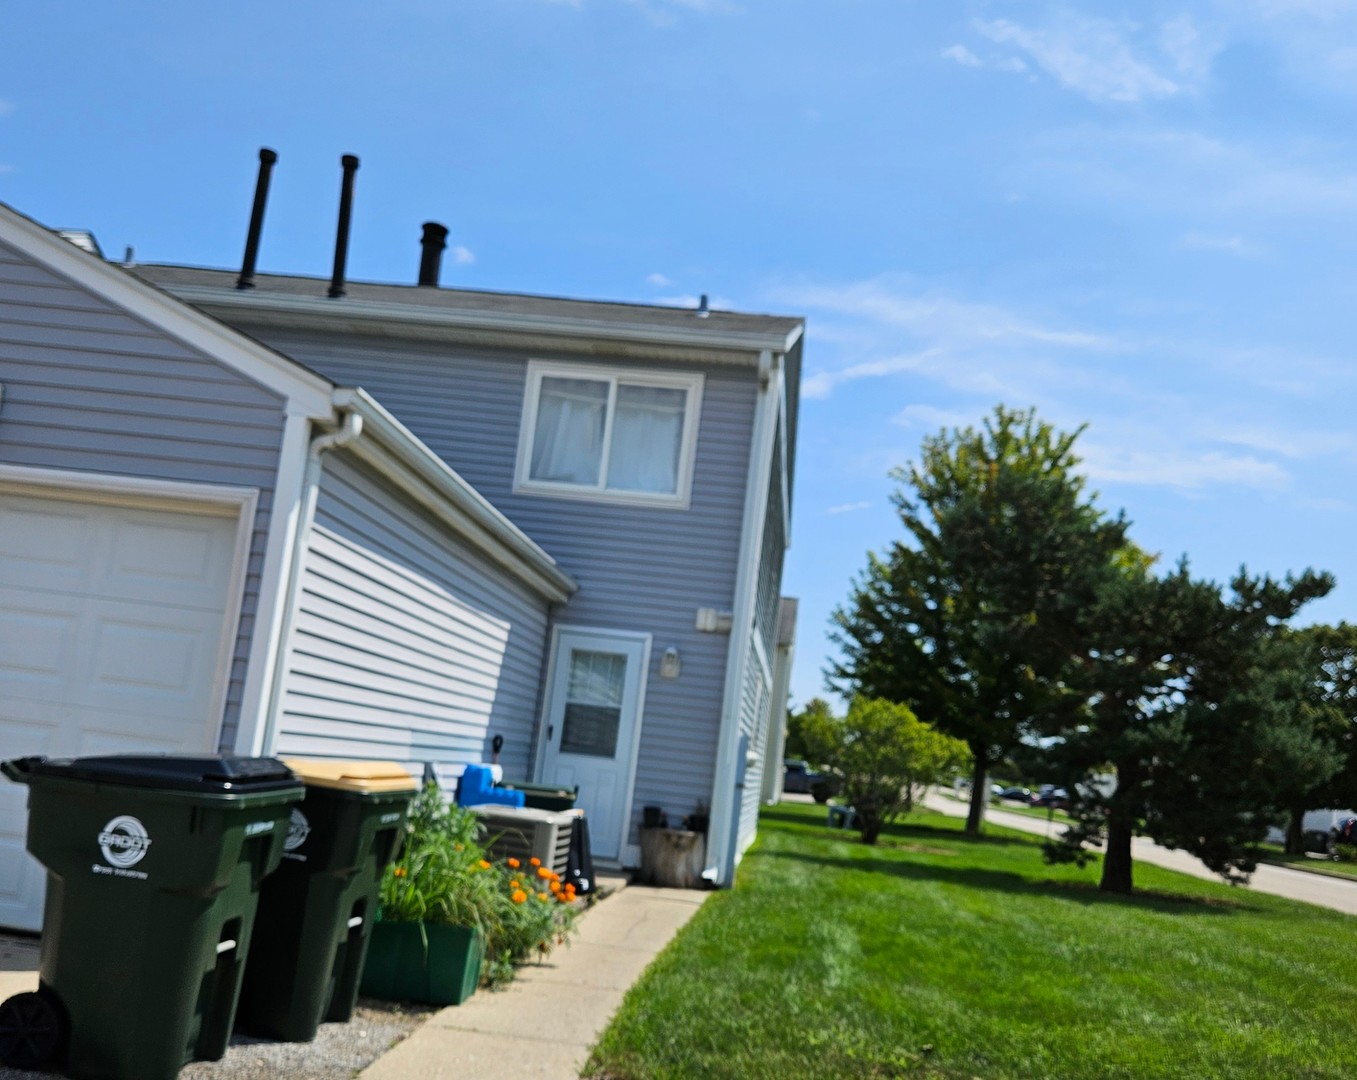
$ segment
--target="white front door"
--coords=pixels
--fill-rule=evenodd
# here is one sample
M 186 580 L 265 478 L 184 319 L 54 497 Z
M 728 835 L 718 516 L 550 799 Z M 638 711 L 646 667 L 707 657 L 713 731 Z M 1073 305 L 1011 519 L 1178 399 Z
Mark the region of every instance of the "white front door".
M 645 677 L 650 651 L 650 636 L 561 628 L 557 631 L 547 702 L 542 780 L 546 783 L 579 788 L 579 803 L 586 813 L 593 855 L 603 861 L 620 861 L 629 823 Z
M 216 747 L 229 656 L 228 624 L 234 625 L 236 518 L 82 502 L 0 492 L 0 758 L 38 754 L 60 757 L 127 752 L 210 752 Z M 0 925 L 35 931 L 41 924 L 45 871 L 26 851 L 27 788 L 0 778 Z

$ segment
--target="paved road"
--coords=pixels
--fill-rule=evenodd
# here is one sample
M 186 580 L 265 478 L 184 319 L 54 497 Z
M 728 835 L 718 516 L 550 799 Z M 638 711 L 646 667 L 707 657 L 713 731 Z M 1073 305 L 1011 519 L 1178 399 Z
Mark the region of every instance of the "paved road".
M 1259 865 L 1248 887 L 1256 891 L 1303 901 L 1357 916 L 1357 879 L 1350 880 L 1269 865 Z M 1207 880 L 1221 881 L 1219 876 L 1211 872 L 1197 859 L 1183 852 L 1165 849 L 1144 838 L 1134 838 L 1133 855 L 1135 860 L 1154 864 Z M 987 808 L 986 820 L 995 824 L 1038 835 L 1058 835 L 1062 826 L 1031 817 Z M 965 817 L 968 804 L 930 791 L 923 802 L 931 808 L 952 816 Z

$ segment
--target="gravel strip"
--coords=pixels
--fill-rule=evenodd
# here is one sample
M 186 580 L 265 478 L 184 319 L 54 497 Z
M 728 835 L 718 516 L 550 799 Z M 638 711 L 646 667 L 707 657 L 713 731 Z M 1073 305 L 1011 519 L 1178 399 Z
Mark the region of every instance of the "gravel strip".
M 309 1043 L 279 1043 L 236 1035 L 222 1060 L 215 1062 L 196 1062 L 184 1067 L 179 1080 L 349 1080 L 417 1027 L 437 1009 L 411 1005 L 404 1005 L 361 999 L 352 1019 L 347 1023 L 323 1023 L 315 1040 Z M 52 1074 L 0 1068 L 0 1080 L 51 1080 Z

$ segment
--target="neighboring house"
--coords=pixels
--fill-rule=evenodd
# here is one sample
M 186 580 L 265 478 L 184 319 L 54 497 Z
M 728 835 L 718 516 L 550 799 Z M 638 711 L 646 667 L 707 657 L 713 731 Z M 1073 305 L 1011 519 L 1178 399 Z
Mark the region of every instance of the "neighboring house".
M 802 323 L 793 319 L 557 300 L 447 289 L 349 284 L 347 297 L 328 299 L 324 280 L 260 277 L 252 291 L 234 289 L 234 274 L 169 267 L 119 268 L 0 206 L 0 636 L 0 753 L 66 755 L 135 750 L 227 751 L 396 759 L 453 777 L 503 735 L 506 776 L 580 785 L 600 861 L 635 865 L 641 808 L 660 805 L 672 820 L 709 807 L 708 879 L 724 885 L 753 835 L 769 740 L 779 738 L 791 636 L 777 627 L 782 556 L 786 545 Z M 0 924 L 35 927 L 40 920 L 41 874 L 23 852 L 24 790 L 0 784 Z

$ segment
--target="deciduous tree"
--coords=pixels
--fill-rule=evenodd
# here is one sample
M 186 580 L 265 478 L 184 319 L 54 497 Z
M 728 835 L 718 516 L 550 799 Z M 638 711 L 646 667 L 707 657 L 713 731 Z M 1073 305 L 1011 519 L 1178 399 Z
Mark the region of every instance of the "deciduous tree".
M 893 499 L 906 535 L 881 555 L 869 554 L 867 567 L 854 584 L 848 602 L 835 612 L 832 637 L 842 656 L 827 669 L 827 684 L 850 698 L 860 695 L 903 702 L 942 731 L 966 742 L 972 758 L 972 798 L 966 831 L 979 832 L 990 769 L 1026 735 L 1060 729 L 1078 715 L 1086 701 L 1068 680 L 1072 658 L 1087 654 L 1090 611 L 1125 542 L 1126 522 L 1104 514 L 1086 488 L 1073 447 L 1080 432 L 1060 433 L 1034 413 L 999 407 L 981 427 L 945 431 L 924 441 L 919 462 L 892 474 L 899 486 Z

